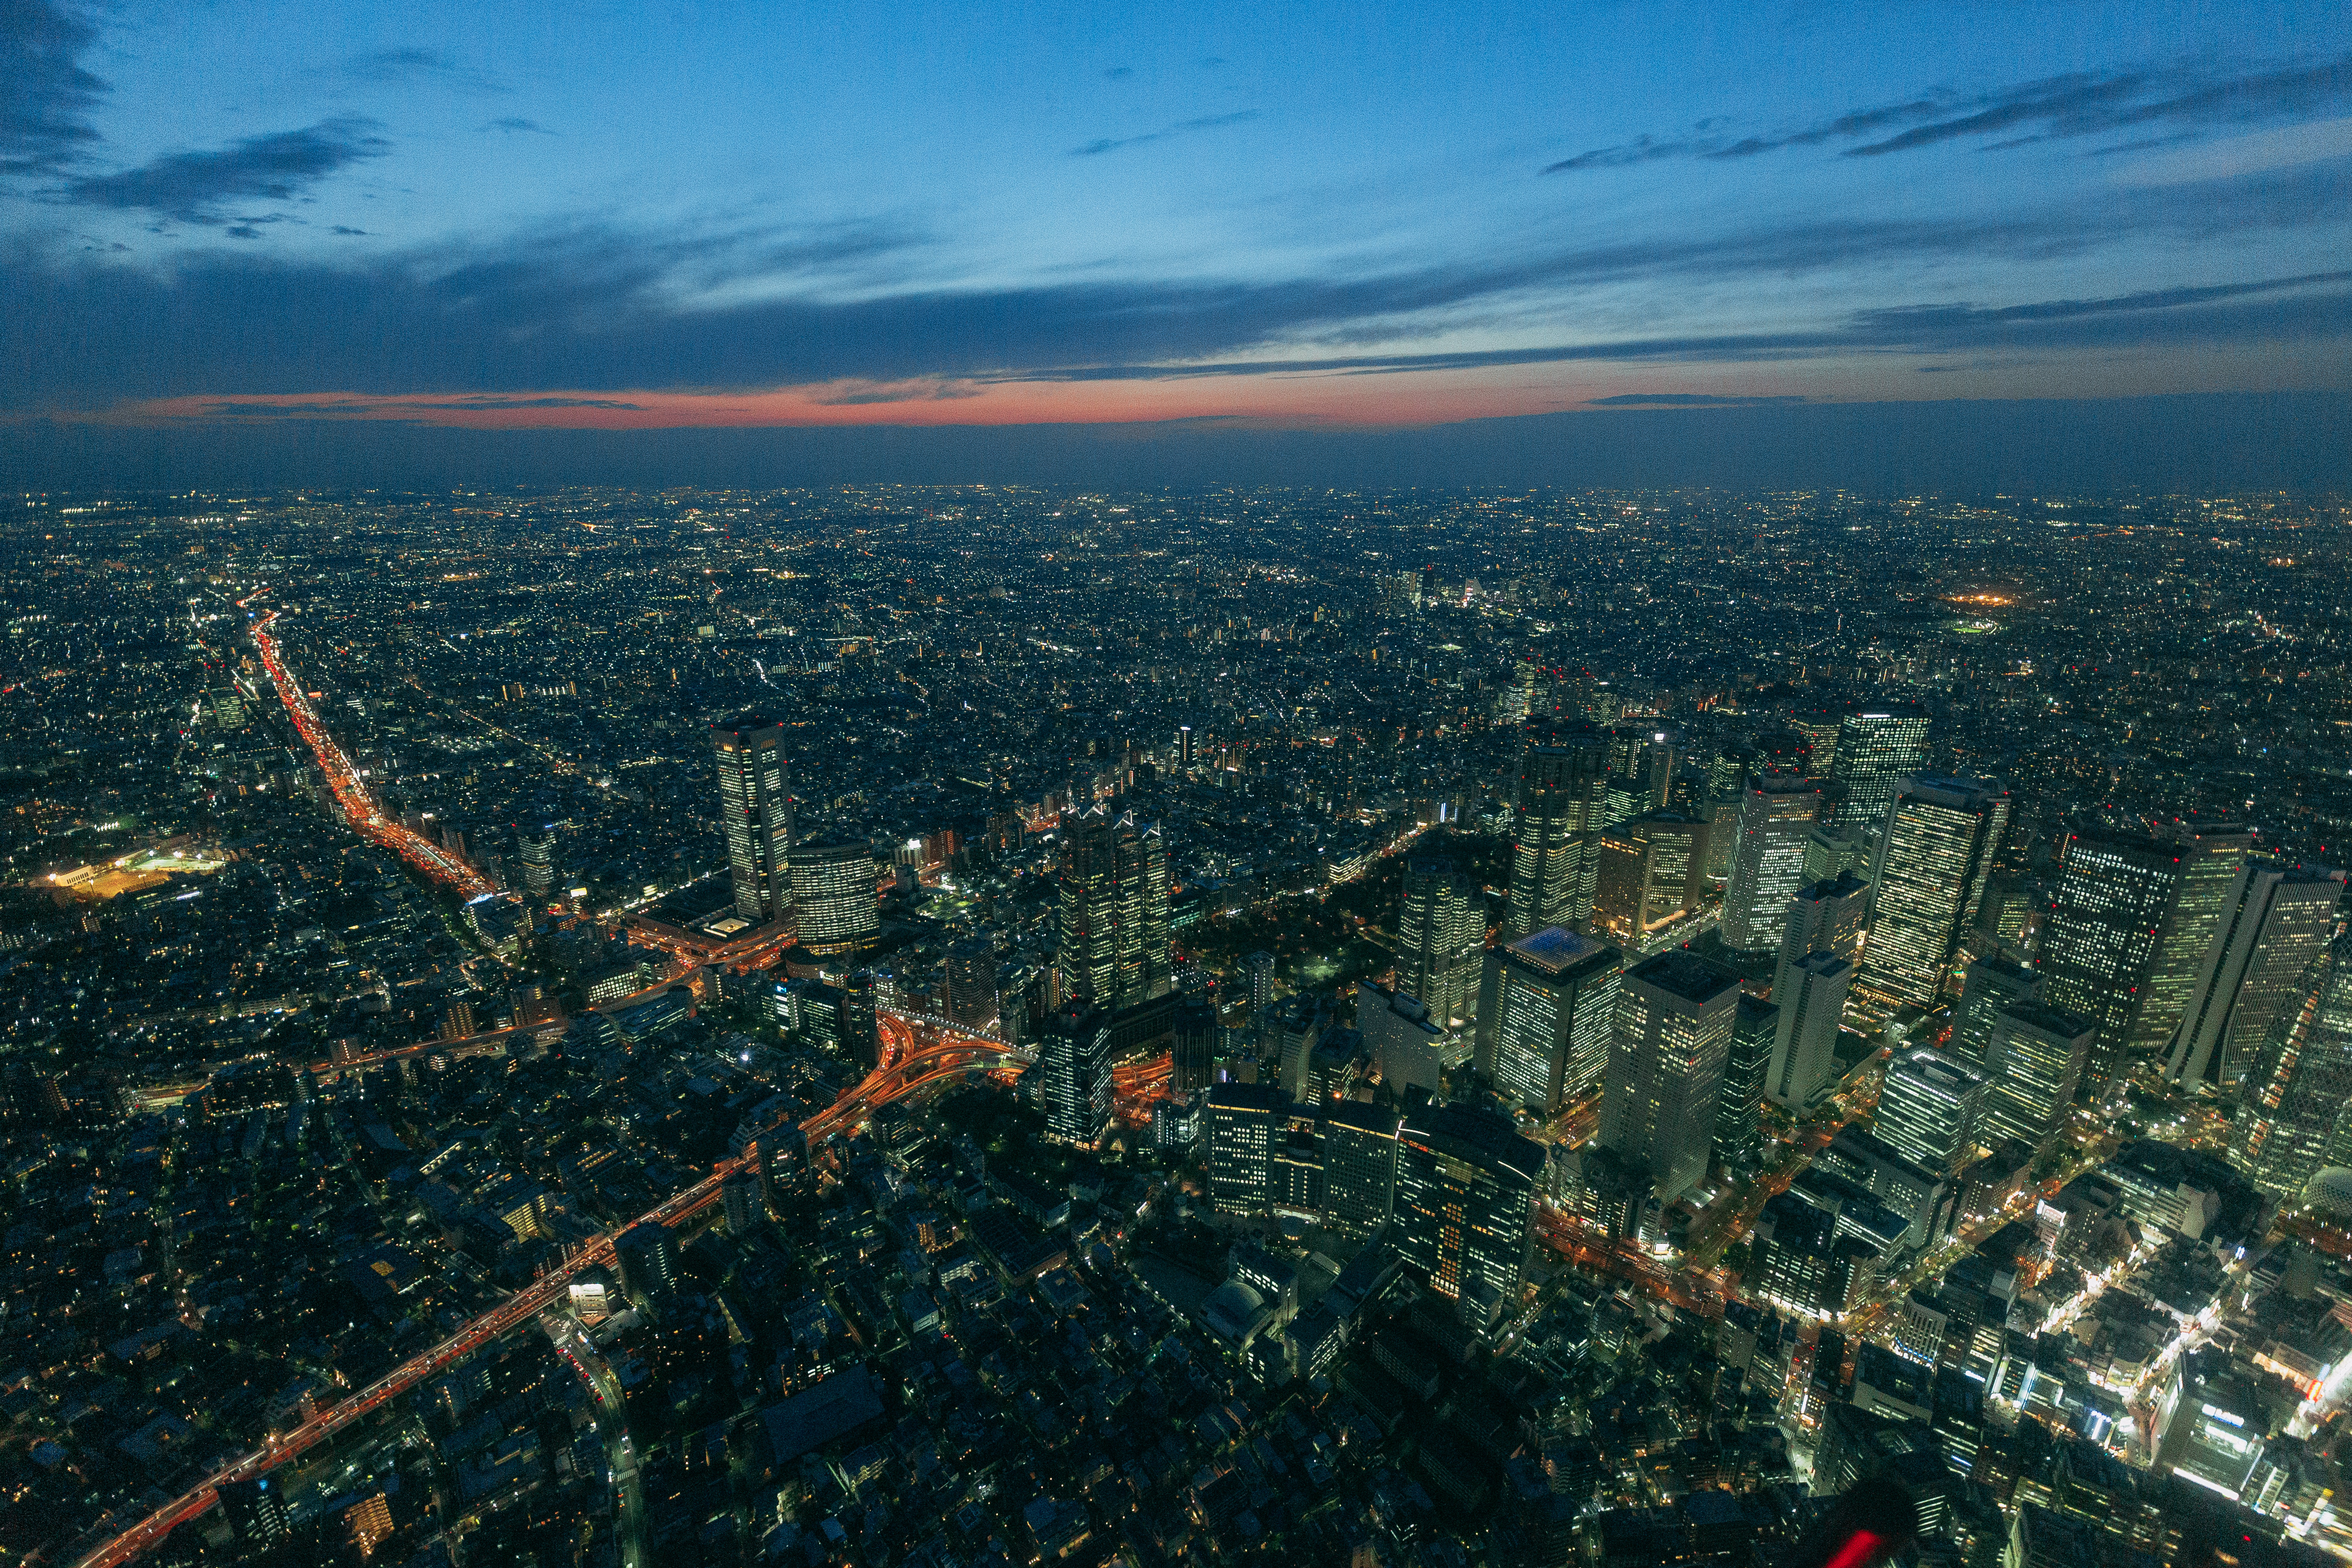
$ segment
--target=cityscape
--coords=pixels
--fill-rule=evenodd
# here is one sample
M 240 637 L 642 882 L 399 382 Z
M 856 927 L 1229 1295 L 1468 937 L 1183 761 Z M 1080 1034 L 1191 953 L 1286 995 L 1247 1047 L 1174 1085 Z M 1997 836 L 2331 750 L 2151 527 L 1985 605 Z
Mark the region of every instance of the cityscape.
M 7 525 L 5 858 L 7 1552 L 38 1563 L 1633 1563 L 1791 1562 L 1874 1486 L 1903 1489 L 1906 1562 L 2063 1564 L 2352 1556 L 2337 1496 L 2352 1347 L 2352 963 L 2340 837 L 2352 825 L 2343 504 L 2264 496 L 1878 500 L 1843 493 L 1061 491 L 974 486 L 784 491 L 27 495 Z

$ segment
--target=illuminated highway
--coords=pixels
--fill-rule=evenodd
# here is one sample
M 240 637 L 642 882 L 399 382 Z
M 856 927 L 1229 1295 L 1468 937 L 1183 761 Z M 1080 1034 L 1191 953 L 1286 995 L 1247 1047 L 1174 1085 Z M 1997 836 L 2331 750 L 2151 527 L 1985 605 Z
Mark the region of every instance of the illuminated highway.
M 184 1521 L 200 1516 L 215 1503 L 219 1488 L 276 1469 L 427 1379 L 438 1374 L 562 1300 L 576 1273 L 611 1262 L 614 1232 L 600 1235 L 541 1279 L 362 1391 L 240 1458 L 79 1560 L 75 1568 L 109 1568 L 133 1561 Z M 802 1122 L 800 1131 L 812 1142 L 853 1130 L 877 1107 L 973 1072 L 995 1072 L 1027 1062 L 1032 1054 L 993 1039 L 924 1023 L 919 1027 L 897 1015 L 884 1014 L 891 1037 L 903 1043 L 893 1060 L 880 1067 L 832 1106 Z M 751 1161 L 722 1160 L 707 1177 L 631 1222 L 676 1226 L 716 1204 L 721 1181 Z M 930 1044 L 919 1044 L 922 1032 L 935 1037 Z
M 467 899 L 495 890 L 489 881 L 465 861 L 384 815 L 363 786 L 352 763 L 313 710 L 299 681 L 287 670 L 268 628 L 278 616 L 274 611 L 253 626 L 252 635 L 261 660 L 296 728 L 311 749 L 341 811 L 354 830 L 432 879 L 447 885 Z

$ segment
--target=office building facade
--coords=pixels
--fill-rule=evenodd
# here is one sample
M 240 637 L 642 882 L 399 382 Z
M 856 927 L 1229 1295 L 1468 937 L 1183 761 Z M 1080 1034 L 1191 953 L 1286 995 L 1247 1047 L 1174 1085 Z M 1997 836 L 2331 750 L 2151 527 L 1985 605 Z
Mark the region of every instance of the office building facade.
M 1697 1184 L 1706 1169 L 1740 991 L 1737 980 L 1684 950 L 1671 950 L 1632 966 L 1622 975 L 1602 1099 L 1599 1142 L 1621 1159 L 1645 1171 L 1661 1204 L 1671 1204 Z
M 1049 1133 L 1064 1141 L 1089 1148 L 1097 1143 L 1111 1121 L 1110 1021 L 1104 1011 L 1082 1000 L 1066 1003 L 1047 1018 L 1038 1034 L 1036 1068 L 1041 1079 L 1041 1098 Z
M 1541 1146 L 1518 1136 L 1507 1119 L 1462 1106 L 1432 1104 L 1408 1115 L 1398 1132 L 1398 1175 L 1391 1235 L 1402 1265 L 1438 1295 L 1458 1300 L 1481 1281 L 1515 1307 L 1524 1281 L 1532 1207 L 1545 1162 Z
M 1928 1049 L 1902 1052 L 1889 1064 L 1880 1094 L 1874 1131 L 1886 1144 L 1926 1169 L 1944 1175 L 1956 1173 L 1973 1156 L 1987 1081 L 1950 1058 Z
M 1590 919 L 1597 873 L 1598 839 L 1605 822 L 1608 752 L 1605 735 L 1589 724 L 1554 721 L 1530 727 L 1520 762 L 1515 805 L 1511 892 L 1504 932 L 1510 937 L 1523 936 L 1553 925 L 1576 926 Z
M 793 841 L 793 812 L 789 788 L 784 729 L 779 721 L 749 715 L 731 723 L 712 726 L 711 734 L 736 914 L 759 925 L 785 919 L 794 905 L 789 855 Z
M 1399 1158 L 1401 1117 L 1396 1111 L 1349 1100 L 1328 1107 L 1323 1115 L 1322 1145 L 1326 1194 L 1325 1213 L 1329 1224 L 1349 1236 L 1367 1236 L 1389 1221 L 1393 1202 Z
M 2035 1000 L 2004 1005 L 1994 1019 L 1984 1077 L 1988 1085 L 1980 1113 L 1984 1134 L 1979 1141 L 1989 1144 L 2005 1137 L 2038 1149 L 2056 1132 L 2076 1092 L 2097 1027 L 2094 1020 L 2049 1007 Z
M 1477 1005 L 1486 930 L 1484 903 L 1477 886 L 1456 861 L 1441 856 L 1413 857 L 1407 864 L 1398 915 L 1397 971 L 1398 990 L 1419 1000 L 1444 1028 L 1459 1027 L 1471 1020 Z
M 2294 1203 L 2318 1172 L 2352 1157 L 2352 936 L 2339 938 L 2307 966 L 2288 1003 L 2278 1010 L 2260 1047 L 2251 1053 L 2244 1097 L 2233 1127 L 2230 1159 L 2255 1186 L 2282 1202 Z
M 1787 902 L 1801 885 L 1807 841 L 1822 802 L 1820 786 L 1807 779 L 1774 773 L 1757 780 L 1742 792 L 1738 820 L 1738 839 L 1724 895 L 1721 938 L 1725 946 L 1745 952 L 1770 951 L 1778 946 L 1784 931 Z
M 2325 949 L 2345 887 L 2345 872 L 2332 868 L 2301 865 L 2275 858 L 2253 857 L 2242 866 L 2227 895 L 2167 1060 L 2170 1075 L 2186 1083 L 2234 1089 L 2242 1081 L 2249 1058 L 2262 1047 L 2274 1020 L 2294 1000 L 2304 972 Z
M 1841 826 L 1856 825 L 1874 836 L 1882 826 L 1905 781 L 1926 767 L 1929 722 L 1926 710 L 1914 705 L 1895 704 L 1861 708 L 1845 713 L 1841 720 L 1837 742 L 1827 769 L 1835 797 L 1831 819 Z
M 866 842 L 858 840 L 799 844 L 787 856 L 797 909 L 797 929 L 800 944 L 814 955 L 829 956 L 862 951 L 879 941 L 880 924 L 876 858 Z
M 1973 921 L 2011 807 L 2006 792 L 1985 781 L 1921 775 L 1907 782 L 1895 793 L 1874 868 L 1874 923 L 1856 978 L 1857 1010 L 1871 1026 L 1881 1025 L 1906 1008 L 1930 1009 L 1939 998 L 1965 931 Z
M 1595 929 L 1619 942 L 1633 942 L 1696 910 L 1705 891 L 1707 823 L 1674 810 L 1651 810 L 1605 828 L 1601 836 L 1593 918 Z
M 1059 968 L 1064 996 L 1087 998 L 1113 1012 L 1162 995 L 1171 988 L 1168 874 L 1165 841 L 1158 827 L 1141 827 L 1129 816 L 1114 819 L 1098 805 L 1067 826 L 1058 872 Z
M 1996 951 L 1974 961 L 1966 969 L 1945 1049 L 1971 1070 L 1982 1074 L 1988 1067 L 1994 1034 L 2002 1009 L 2011 1004 L 2039 997 L 2040 977 L 2034 967 L 2005 952 Z
M 2158 939 L 2179 884 L 2183 858 L 2179 845 L 2142 833 L 2087 824 L 2067 834 L 2063 846 L 2063 866 L 2043 930 L 2039 963 L 2043 995 L 2053 1005 L 2093 1018 L 2098 1027 L 2086 1068 L 2082 1092 L 2095 1096 L 2126 1063 L 2128 1041 L 2147 989 Z
M 1270 1206 L 1272 1148 L 1285 1123 L 1288 1100 L 1271 1084 L 1227 1082 L 1212 1085 L 1207 1093 L 1207 1164 L 1213 1207 L 1220 1214 L 1252 1215 L 1265 1213 Z
M 1738 996 L 1719 1098 L 1714 1141 L 1716 1157 L 1727 1166 L 1752 1166 L 1759 1156 L 1761 1138 L 1760 1106 L 1779 1030 L 1780 1009 L 1775 1004 L 1743 994 Z
M 1855 966 L 1848 961 L 1827 952 L 1812 953 L 1785 970 L 1773 993 L 1779 1014 L 1776 1038 L 1764 1088 L 1767 1098 L 1790 1110 L 1801 1111 L 1829 1089 L 1836 1076 L 1836 1049 Z
M 1513 1104 L 1547 1117 L 1599 1083 L 1607 1066 L 1612 1018 L 1618 999 L 1622 956 L 1616 948 L 1555 925 L 1488 952 L 1486 961 L 1490 979 L 1477 1033 L 1477 1068 Z

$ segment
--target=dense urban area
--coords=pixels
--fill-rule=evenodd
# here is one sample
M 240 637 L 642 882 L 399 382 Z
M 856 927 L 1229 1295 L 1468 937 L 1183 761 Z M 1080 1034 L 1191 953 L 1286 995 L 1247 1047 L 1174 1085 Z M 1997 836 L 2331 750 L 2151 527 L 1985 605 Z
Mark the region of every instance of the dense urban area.
M 2352 962 L 2344 868 L 2352 865 L 2352 506 L 2306 498 L 1271 490 L 1087 492 L 889 487 L 794 491 L 15 495 L 0 525 L 0 1563 L 537 1564 L 537 1568 L 1266 1563 L 1405 1568 L 1860 1563 L 1843 1542 L 1937 1568 L 2308 1563 L 2352 1556 Z

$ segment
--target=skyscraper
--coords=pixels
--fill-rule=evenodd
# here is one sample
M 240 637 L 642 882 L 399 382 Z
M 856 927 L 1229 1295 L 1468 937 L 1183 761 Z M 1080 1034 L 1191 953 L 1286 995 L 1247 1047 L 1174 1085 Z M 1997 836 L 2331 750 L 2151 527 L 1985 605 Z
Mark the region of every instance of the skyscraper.
M 2256 1186 L 2274 1198 L 2293 1203 L 2317 1172 L 2352 1157 L 2346 1134 L 2352 1131 L 2352 937 L 2345 937 L 2319 954 L 2298 978 L 2287 1004 L 2277 1011 L 2259 1048 L 2252 1052 L 2245 1079 L 2249 1090 L 2233 1126 L 2231 1159 Z
M 995 1028 L 998 1020 L 999 1004 L 996 984 L 999 965 L 995 944 L 982 937 L 964 938 L 950 945 L 945 957 L 946 1006 L 949 1017 L 964 1027 L 980 1032 Z
M 1098 805 L 1066 826 L 1059 869 L 1059 967 L 1065 996 L 1086 996 L 1106 1010 L 1117 1011 L 1163 994 L 1171 988 L 1168 878 L 1165 842 L 1158 827 L 1139 828 L 1130 816 L 1114 819 Z
M 1696 909 L 1706 887 L 1706 823 L 1677 812 L 1661 809 L 1647 812 L 1605 828 L 1601 837 L 1593 917 L 1597 926 L 1619 942 L 1633 942 Z
M 1855 969 L 1851 963 L 1829 952 L 1814 952 L 1784 968 L 1773 993 L 1779 1014 L 1777 1035 L 1763 1092 L 1776 1103 L 1801 1111 L 1833 1082 L 1840 1026 Z
M 1737 839 L 1724 899 L 1720 938 L 1727 947 L 1749 953 L 1777 947 L 1784 931 L 1787 901 L 1801 885 L 1807 842 L 1822 801 L 1820 787 L 1811 781 L 1782 773 L 1759 778 L 1742 792 Z
M 1047 1018 L 1037 1039 L 1037 1070 L 1041 1076 L 1041 1100 L 1050 1134 L 1069 1142 L 1090 1147 L 1099 1142 L 1110 1121 L 1112 1091 L 1109 1022 L 1104 1012 L 1081 999 L 1066 1004 Z
M 1654 956 L 1623 972 L 1609 1053 L 1599 1142 L 1621 1159 L 1647 1172 L 1659 1202 L 1670 1205 L 1696 1185 L 1706 1169 L 1739 994 L 1738 980 L 1679 948 Z
M 1213 1085 L 1207 1092 L 1207 1165 L 1213 1206 L 1219 1214 L 1251 1215 L 1265 1212 L 1270 1203 L 1271 1152 L 1288 1102 L 1275 1085 L 1228 1082 Z
M 1590 918 L 1609 773 L 1606 737 L 1591 725 L 1551 721 L 1529 727 L 1517 777 L 1511 892 L 1505 933 L 1519 937 L 1552 925 L 1573 926 Z
M 2005 1005 L 1996 1016 L 1984 1075 L 1989 1088 L 1980 1110 L 1984 1143 L 2008 1137 L 2038 1149 L 2057 1129 L 2074 1098 L 2096 1030 L 2095 1021 L 2026 1000 Z
M 1488 952 L 1486 963 L 1493 978 L 1489 1004 L 1483 1004 L 1477 1039 L 1477 1068 L 1512 1102 L 1545 1116 L 1599 1082 L 1606 1066 L 1622 956 L 1617 949 L 1555 925 Z
M 1414 1085 L 1433 1096 L 1442 1089 L 1447 1034 L 1417 999 L 1402 993 L 1392 993 L 1369 983 L 1359 982 L 1356 992 L 1356 1023 L 1362 1045 L 1383 1085 L 1399 1097 Z
M 1932 1050 L 1921 1049 L 1899 1053 L 1888 1068 L 1880 1096 L 1874 1131 L 1885 1142 L 1929 1171 L 1948 1174 L 1958 1170 L 1972 1153 L 1987 1082 L 1955 1061 Z
M 2252 857 L 2244 863 L 2221 902 L 2221 910 L 2168 1058 L 2168 1072 L 2182 1082 L 2235 1088 L 2243 1077 L 2248 1059 L 2264 1041 L 2272 1023 L 2290 1004 L 2305 968 L 2325 948 L 2345 886 L 2345 872 L 2331 868 L 2299 865 L 2270 857 Z
M 1256 950 L 1245 955 L 1241 962 L 1250 1016 L 1254 1019 L 1273 1003 L 1276 974 L 1276 959 L 1270 952 Z
M 551 825 L 535 833 L 525 831 L 520 836 L 520 856 L 525 889 L 536 898 L 546 898 L 553 889 L 557 871 L 555 830 Z
M 614 1243 L 614 1260 L 624 1292 L 641 1304 L 658 1300 L 674 1289 L 680 1271 L 675 1233 L 667 1226 L 649 1219 L 634 1225 L 620 1234 Z
M 2003 952 L 1994 952 L 1968 965 L 1946 1049 L 1970 1069 L 1982 1074 L 1987 1068 L 1995 1031 L 2001 1010 L 2011 1003 L 2039 998 L 2040 976 L 2033 968 Z
M 1930 1009 L 1939 996 L 1962 937 L 1973 919 L 2011 808 L 2007 792 L 1986 781 L 1920 775 L 1901 786 L 1889 811 L 1874 868 L 1874 920 L 1856 979 L 1857 1011 L 1873 1026 L 1883 1024 L 1906 1006 Z
M 787 857 L 798 910 L 797 931 L 801 945 L 813 954 L 831 955 L 860 951 L 879 940 L 880 925 L 875 857 L 866 842 L 857 840 L 795 845 Z
M 1859 960 L 1870 911 L 1870 884 L 1845 871 L 1831 879 L 1802 885 L 1790 897 L 1786 909 L 1775 973 L 1773 995 L 1780 999 L 1787 973 L 1808 957 L 1825 952 L 1851 963 Z
M 793 889 L 787 858 L 793 843 L 793 803 L 789 792 L 782 723 L 756 714 L 711 728 L 721 810 L 738 916 L 761 924 L 783 919 L 793 909 Z
M 1916 705 L 1897 703 L 1865 707 L 1843 715 L 1829 775 L 1835 786 L 1832 821 L 1855 825 L 1875 835 L 1906 778 L 1923 770 L 1927 761 L 1928 715 Z
M 2091 1017 L 2097 1026 L 2081 1090 L 2095 1096 L 2125 1064 L 2126 1041 L 2140 1002 L 2161 927 L 2178 888 L 2182 860 L 2179 846 L 2142 833 L 2088 822 L 2069 832 L 2063 846 L 2064 862 L 2043 931 L 2039 961 L 2043 995 L 2052 1005 Z
M 1738 998 L 1719 1097 L 1714 1140 L 1716 1157 L 1727 1165 L 1752 1165 L 1759 1157 L 1760 1140 L 1760 1102 L 1779 1029 L 1780 1007 L 1743 993 Z
M 1451 858 L 1417 855 L 1408 861 L 1398 917 L 1397 989 L 1420 1000 L 1443 1028 L 1467 1023 L 1476 1009 L 1486 926 L 1484 907 L 1476 885 Z
M 1457 1300 L 1481 1280 L 1514 1306 L 1519 1300 L 1528 1243 L 1530 1210 L 1545 1161 L 1542 1147 L 1517 1135 L 1508 1120 L 1462 1106 L 1432 1104 L 1409 1114 L 1399 1132 L 1398 1178 L 1394 1205 L 1393 1241 L 1404 1267 L 1442 1295 Z
M 1345 1100 L 1328 1107 L 1324 1115 L 1322 1142 L 1328 1220 L 1337 1228 L 1353 1237 L 1368 1234 L 1390 1219 L 1399 1158 L 1399 1114 L 1360 1101 Z
M 722 1215 L 728 1234 L 739 1237 L 749 1235 L 765 1218 L 765 1204 L 761 1177 L 755 1170 L 744 1167 L 730 1173 L 719 1184 Z
M 1209 1085 L 1223 1034 L 1213 1004 L 1204 997 L 1186 996 L 1178 1003 L 1171 1048 L 1171 1088 L 1181 1098 L 1187 1098 Z
M 2226 901 L 2248 857 L 2253 852 L 2256 836 L 2243 825 L 2176 822 L 2159 830 L 2179 846 L 2180 863 L 2140 995 L 2124 1040 L 2127 1058 L 2161 1058 L 2172 1042 L 2193 998 L 2199 970 L 2223 918 Z

